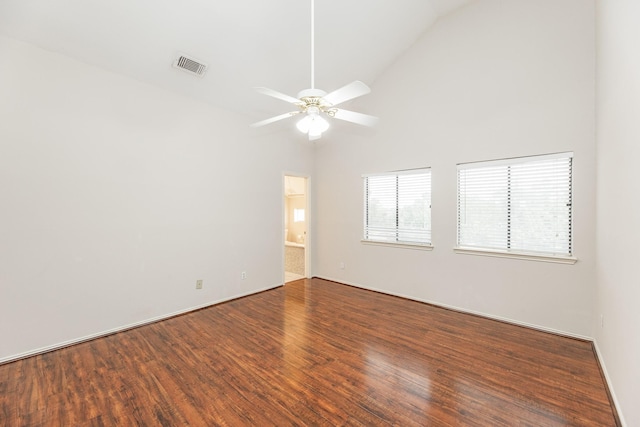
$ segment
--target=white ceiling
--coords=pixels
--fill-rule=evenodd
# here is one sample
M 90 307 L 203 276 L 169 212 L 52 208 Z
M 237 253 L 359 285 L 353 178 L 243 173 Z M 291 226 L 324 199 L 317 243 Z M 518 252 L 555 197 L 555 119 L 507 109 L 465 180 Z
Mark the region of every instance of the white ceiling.
M 265 86 L 294 96 L 310 86 L 310 0 L 0 0 L 0 33 L 85 62 L 225 108 L 256 118 L 263 118 L 286 111 L 282 102 L 254 92 L 251 87 Z M 316 0 L 316 86 L 328 92 L 357 79 L 372 85 L 376 77 L 440 17 L 473 0 Z M 179 51 L 209 64 L 207 75 L 201 79 L 175 69 L 171 65 Z

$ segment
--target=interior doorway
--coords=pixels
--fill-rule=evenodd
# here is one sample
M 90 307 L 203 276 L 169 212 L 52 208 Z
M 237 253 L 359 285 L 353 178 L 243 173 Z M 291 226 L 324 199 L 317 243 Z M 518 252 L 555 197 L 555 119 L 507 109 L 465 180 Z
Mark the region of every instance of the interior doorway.
M 309 266 L 308 223 L 309 225 L 308 192 L 308 178 L 304 176 L 300 176 L 284 174 L 284 222 L 284 283 L 308 277 Z

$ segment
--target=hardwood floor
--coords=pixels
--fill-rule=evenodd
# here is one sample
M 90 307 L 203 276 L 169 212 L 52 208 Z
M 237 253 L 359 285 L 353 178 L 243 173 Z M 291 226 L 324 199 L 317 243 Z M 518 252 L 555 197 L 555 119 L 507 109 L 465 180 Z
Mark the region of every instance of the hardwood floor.
M 591 344 L 317 279 L 296 281 L 273 290 L 75 346 L 0 366 L 0 426 L 234 426 L 343 425 L 364 426 L 387 425 L 410 426 L 616 426 L 616 422 Z

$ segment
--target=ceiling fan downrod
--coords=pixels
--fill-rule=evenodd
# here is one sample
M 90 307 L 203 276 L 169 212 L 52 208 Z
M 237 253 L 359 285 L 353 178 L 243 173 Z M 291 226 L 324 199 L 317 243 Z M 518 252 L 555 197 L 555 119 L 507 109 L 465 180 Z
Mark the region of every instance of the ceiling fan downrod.
M 315 89 L 315 35 L 314 37 L 315 31 L 315 13 L 314 15 L 315 7 L 315 0 L 311 0 L 311 89 Z
M 260 127 L 291 117 L 303 114 L 304 118 L 297 123 L 298 129 L 309 136 L 309 140 L 313 141 L 320 138 L 323 132 L 328 129 L 329 124 L 323 116 L 354 123 L 365 126 L 373 126 L 379 121 L 376 117 L 339 108 L 337 106 L 352 99 L 368 94 L 370 90 L 368 86 L 360 81 L 355 81 L 329 93 L 315 88 L 315 0 L 311 0 L 311 88 L 302 90 L 298 93 L 296 98 L 268 88 L 260 87 L 254 88 L 259 92 L 294 105 L 299 109 L 251 124 L 251 127 Z

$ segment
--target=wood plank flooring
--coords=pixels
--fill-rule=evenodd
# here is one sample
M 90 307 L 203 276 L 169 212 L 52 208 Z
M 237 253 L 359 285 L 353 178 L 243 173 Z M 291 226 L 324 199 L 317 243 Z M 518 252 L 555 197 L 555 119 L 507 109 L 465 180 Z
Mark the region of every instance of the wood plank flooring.
M 591 344 L 318 279 L 291 282 L 283 287 L 93 341 L 0 366 L 0 426 L 287 426 L 292 425 L 349 426 L 616 426 L 616 422 Z

